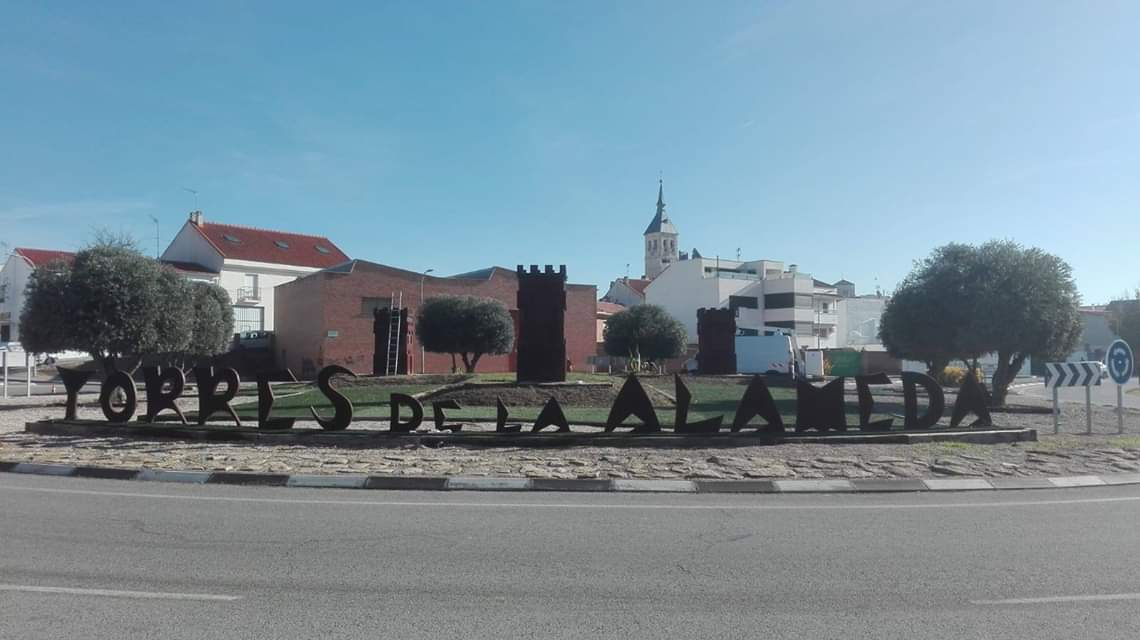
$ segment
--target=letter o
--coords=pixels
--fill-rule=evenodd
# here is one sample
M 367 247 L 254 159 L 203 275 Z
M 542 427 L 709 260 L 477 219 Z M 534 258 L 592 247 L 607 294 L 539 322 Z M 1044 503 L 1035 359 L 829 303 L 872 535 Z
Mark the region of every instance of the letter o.
M 129 422 L 136 412 L 137 404 L 137 396 L 134 382 L 129 373 L 122 371 L 114 371 L 105 378 L 101 386 L 100 395 L 100 406 L 105 417 L 109 422 L 118 423 L 124 423 Z M 111 404 L 111 396 L 115 389 L 122 389 L 126 398 L 125 406 L 117 412 Z

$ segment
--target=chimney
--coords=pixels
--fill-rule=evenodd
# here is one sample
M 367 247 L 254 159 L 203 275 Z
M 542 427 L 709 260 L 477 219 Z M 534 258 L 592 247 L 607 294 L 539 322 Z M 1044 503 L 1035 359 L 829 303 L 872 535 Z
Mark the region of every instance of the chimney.
M 796 264 L 789 264 L 788 267 L 788 273 L 795 274 L 798 272 L 798 265 Z
M 197 210 L 191 212 L 189 216 L 189 221 L 196 226 L 202 226 L 203 222 L 204 222 L 201 210 Z

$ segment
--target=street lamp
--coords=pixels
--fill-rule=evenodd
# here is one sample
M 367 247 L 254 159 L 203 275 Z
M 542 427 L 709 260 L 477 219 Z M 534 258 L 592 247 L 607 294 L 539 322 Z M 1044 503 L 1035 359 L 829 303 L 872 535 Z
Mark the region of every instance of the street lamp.
M 420 280 L 420 294 L 419 307 L 417 307 L 417 314 L 424 301 L 424 282 L 427 275 L 435 270 L 430 268 L 422 272 Z M 418 336 L 418 325 L 417 328 L 417 342 L 420 342 L 421 350 L 421 374 L 425 374 L 425 350 Z

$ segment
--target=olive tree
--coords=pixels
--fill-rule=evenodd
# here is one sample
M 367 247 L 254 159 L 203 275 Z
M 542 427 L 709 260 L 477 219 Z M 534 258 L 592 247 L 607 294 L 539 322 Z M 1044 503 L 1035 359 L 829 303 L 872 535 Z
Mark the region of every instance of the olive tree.
M 190 341 L 186 351 L 189 358 L 200 358 L 212 356 L 226 351 L 232 339 L 234 320 L 234 314 L 231 300 L 225 289 L 216 284 L 200 281 L 189 282 L 193 311 L 193 321 Z
M 687 346 L 687 335 L 684 325 L 659 306 L 643 303 L 616 313 L 607 320 L 603 333 L 604 347 L 606 353 L 611 356 L 629 358 L 633 369 L 640 370 L 643 361 L 650 363 L 682 355 Z
M 193 309 L 189 285 L 173 271 L 139 252 L 130 242 L 115 238 L 100 237 L 94 244 L 78 252 L 70 266 L 57 263 L 36 269 L 31 276 L 26 293 L 26 303 L 21 316 L 22 342 L 29 351 L 44 353 L 69 350 L 85 351 L 107 371 L 114 369 L 116 359 L 158 353 L 184 352 L 191 342 Z
M 418 311 L 416 331 L 420 343 L 425 351 L 451 354 L 454 372 L 456 354 L 461 357 L 466 372 L 473 373 L 481 357 L 486 354 L 504 354 L 510 351 L 514 342 L 514 330 L 511 316 L 503 303 L 495 299 L 471 296 L 448 295 L 432 297 L 425 300 Z
M 952 244 L 936 249 L 927 259 L 915 265 L 884 310 L 880 335 L 889 352 L 898 357 L 924 360 L 935 374 L 952 358 L 968 361 L 988 352 L 997 355 L 997 365 L 992 380 L 992 399 L 995 405 L 1004 405 L 1009 385 L 1028 357 L 1062 359 L 1070 353 L 1080 336 L 1079 295 L 1068 263 L 1037 248 L 1027 248 L 1011 241 L 991 241 L 979 246 Z

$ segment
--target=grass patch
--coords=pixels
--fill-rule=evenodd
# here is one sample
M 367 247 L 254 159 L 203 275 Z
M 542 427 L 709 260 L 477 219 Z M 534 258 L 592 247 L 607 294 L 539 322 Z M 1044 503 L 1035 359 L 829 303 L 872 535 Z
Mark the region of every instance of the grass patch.
M 440 385 L 390 384 L 369 386 L 355 386 L 337 387 L 354 405 L 355 414 L 362 417 L 387 416 L 389 412 L 389 400 L 392 393 L 416 394 L 435 389 Z M 305 384 L 303 392 L 286 397 L 278 397 L 274 404 L 273 413 L 274 417 L 288 417 L 311 418 L 310 407 L 314 407 L 325 415 L 332 413 L 332 406 L 321 392 L 313 386 Z M 238 415 L 243 418 L 257 418 L 257 402 L 235 406 Z M 275 386 L 274 391 L 277 396 L 283 395 L 283 390 Z

